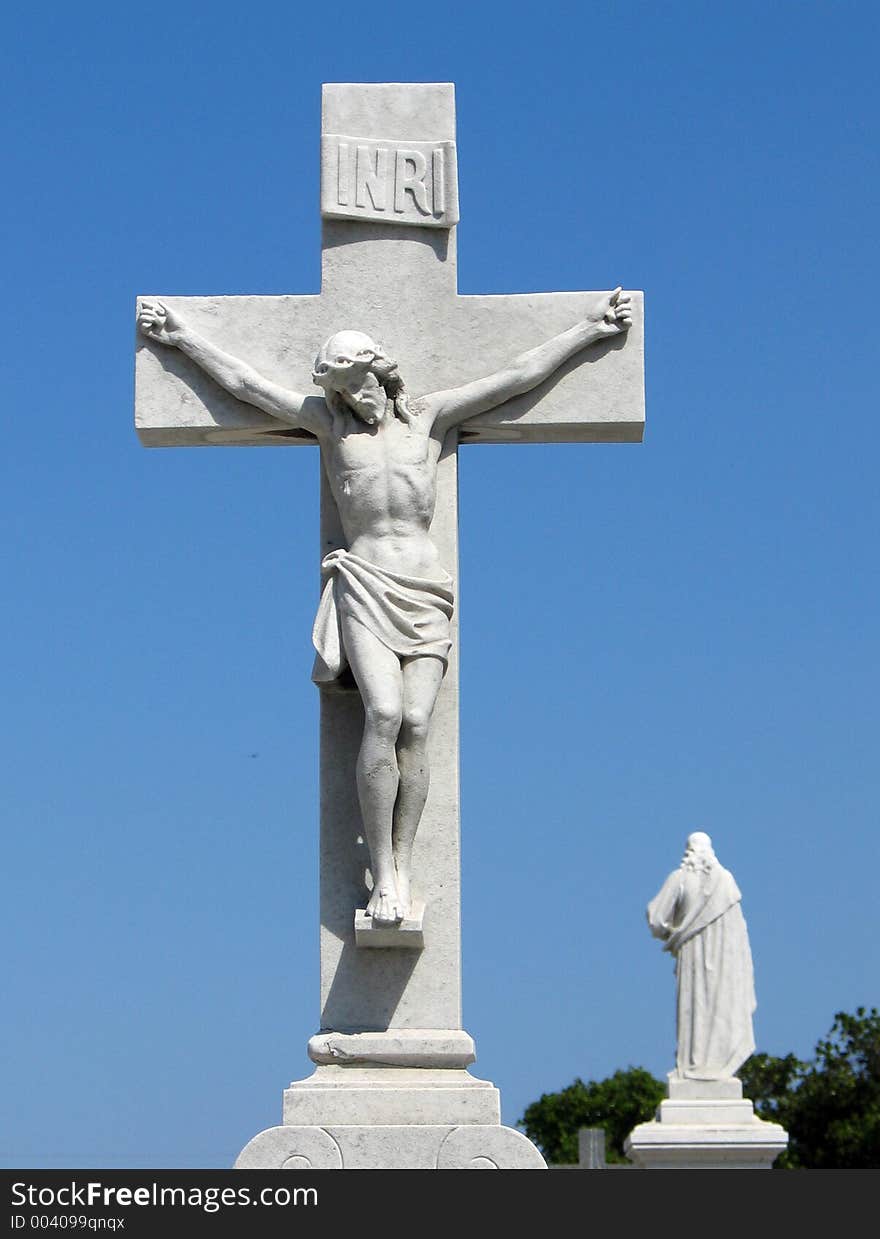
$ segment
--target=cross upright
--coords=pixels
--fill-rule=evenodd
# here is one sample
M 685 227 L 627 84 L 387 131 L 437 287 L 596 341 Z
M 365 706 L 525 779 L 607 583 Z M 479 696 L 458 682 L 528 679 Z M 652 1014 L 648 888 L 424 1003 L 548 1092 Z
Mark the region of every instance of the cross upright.
M 457 611 L 457 450 L 460 442 L 639 442 L 644 424 L 642 296 L 633 292 L 459 296 L 456 273 L 457 175 L 452 84 L 332 84 L 323 89 L 321 169 L 322 283 L 320 295 L 140 298 L 135 425 L 145 446 L 315 444 L 322 446 L 321 549 L 326 581 L 315 629 L 321 702 L 320 814 L 321 1027 L 308 1046 L 317 1071 L 285 1091 L 283 1124 L 253 1138 L 239 1159 L 239 1166 L 538 1165 L 537 1152 L 519 1134 L 500 1127 L 498 1090 L 466 1072 L 475 1050 L 461 1022 Z M 395 854 L 392 859 L 372 818 L 389 762 L 364 755 L 375 714 L 378 746 L 386 684 L 401 677 L 403 737 L 408 705 L 428 695 L 430 787 L 419 799 L 420 768 L 413 773 L 416 807 L 407 826 L 403 776 L 421 761 L 400 742 L 400 793 L 394 773 Z M 396 435 L 404 463 L 394 476 L 430 525 L 429 553 L 414 556 L 391 511 L 382 529 L 400 562 L 376 564 L 351 551 L 353 521 L 375 520 L 376 488 L 361 494 L 359 478 L 374 476 L 357 447 L 381 433 Z M 415 449 L 420 418 L 435 427 L 426 465 Z M 333 691 L 347 662 L 361 692 Z M 434 508 L 418 480 L 423 465 L 437 485 Z M 365 876 L 370 873 L 373 893 L 365 909 Z M 499 190 L 499 213 L 509 206 Z

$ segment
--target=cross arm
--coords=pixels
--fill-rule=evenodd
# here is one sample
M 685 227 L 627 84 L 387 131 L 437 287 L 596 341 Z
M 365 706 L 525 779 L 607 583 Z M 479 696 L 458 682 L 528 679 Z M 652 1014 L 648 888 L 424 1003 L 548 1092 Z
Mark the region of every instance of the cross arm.
M 536 386 L 508 398 L 504 403 L 473 416 L 459 427 L 461 443 L 600 442 L 641 442 L 644 430 L 644 295 L 639 291 L 630 291 L 632 322 L 628 330 L 576 350 Z M 476 295 L 459 296 L 443 327 L 446 356 L 458 359 L 456 379 L 503 370 L 511 357 L 531 351 L 538 342 L 549 341 L 568 332 L 574 324 L 591 320 L 607 306 L 608 292 L 555 292 L 488 296 Z
M 136 430 L 145 446 L 313 444 L 328 413 L 323 396 L 302 396 L 311 386 L 311 360 L 328 326 L 316 295 L 271 297 L 161 297 L 161 304 L 186 323 L 192 340 L 198 338 L 196 348 L 169 347 L 139 330 L 135 382 Z M 209 355 L 204 350 L 208 347 L 219 367 L 212 372 Z M 139 306 L 157 298 L 139 298 Z
M 505 295 L 439 295 L 427 306 L 422 281 L 392 285 L 386 280 L 374 286 L 368 303 L 356 297 L 357 289 L 316 295 L 204 297 L 161 297 L 164 305 L 179 311 L 197 333 L 247 362 L 267 380 L 293 392 L 310 390 L 312 361 L 321 342 L 340 329 L 351 327 L 366 331 L 391 349 L 412 394 L 447 392 L 503 370 L 518 356 L 588 320 L 607 299 L 608 293 L 572 292 Z M 462 423 L 458 431 L 461 442 L 640 442 L 644 425 L 643 295 L 631 292 L 632 324 L 626 333 L 595 342 L 570 356 L 547 378 Z M 146 446 L 315 444 L 316 437 L 306 429 L 288 425 L 233 396 L 184 353 L 147 338 L 139 330 L 136 369 L 136 428 Z
M 517 357 L 494 373 L 455 388 L 430 394 L 424 399 L 436 432 L 442 437 L 450 428 L 499 406 L 532 390 L 548 379 L 568 360 L 596 341 L 611 338 L 627 331 L 632 323 L 631 297 L 618 288 L 591 308 L 585 317 L 571 327 Z
M 170 348 L 177 348 L 192 360 L 220 386 L 236 398 L 289 425 L 307 429 L 316 434 L 326 430 L 329 417 L 324 401 L 309 398 L 268 379 L 248 363 L 226 352 L 191 328 L 181 313 L 167 307 L 160 301 L 145 299 L 138 306 L 138 327 L 147 338 Z

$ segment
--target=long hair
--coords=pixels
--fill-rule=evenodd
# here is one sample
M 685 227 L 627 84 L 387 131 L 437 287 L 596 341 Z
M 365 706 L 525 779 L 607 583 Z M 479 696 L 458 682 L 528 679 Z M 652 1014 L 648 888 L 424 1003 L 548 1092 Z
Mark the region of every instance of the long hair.
M 405 383 L 398 370 L 397 363 L 381 351 L 376 351 L 370 369 L 386 393 L 386 397 L 392 401 L 394 415 L 409 426 L 415 418 L 409 407 Z
M 709 836 L 702 832 L 696 832 L 688 837 L 686 850 L 682 862 L 682 868 L 692 871 L 708 874 L 714 869 L 718 862 Z

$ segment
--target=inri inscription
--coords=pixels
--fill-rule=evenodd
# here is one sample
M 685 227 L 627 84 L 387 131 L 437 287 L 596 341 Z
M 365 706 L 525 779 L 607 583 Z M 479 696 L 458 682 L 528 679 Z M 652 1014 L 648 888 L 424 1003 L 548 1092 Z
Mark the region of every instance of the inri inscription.
M 398 142 L 381 139 L 325 134 L 322 139 L 321 184 L 321 209 L 324 216 L 383 221 L 408 225 L 449 228 L 459 221 L 455 145 L 452 141 L 414 141 Z

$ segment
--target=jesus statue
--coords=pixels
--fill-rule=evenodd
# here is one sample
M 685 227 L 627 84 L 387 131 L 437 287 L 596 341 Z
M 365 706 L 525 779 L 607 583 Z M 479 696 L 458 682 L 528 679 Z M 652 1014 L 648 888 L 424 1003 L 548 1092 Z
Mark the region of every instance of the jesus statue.
M 430 536 L 439 461 L 446 433 L 464 422 L 538 386 L 574 355 L 594 342 L 626 332 L 632 323 L 631 298 L 617 287 L 580 323 L 516 358 L 494 374 L 451 389 L 409 398 L 395 361 L 367 333 L 342 330 L 321 345 L 312 375 L 323 396 L 305 396 L 278 385 L 193 331 L 178 313 L 159 301 L 142 300 L 138 309 L 138 327 L 148 339 L 179 349 L 233 396 L 292 426 L 315 435 L 347 544 L 325 556 L 322 565 L 324 587 L 313 634 L 317 655 L 313 677 L 318 684 L 332 684 L 348 666 L 363 700 L 365 725 L 355 773 L 373 884 L 366 911 L 376 925 L 396 925 L 411 914 L 412 848 L 429 789 L 428 733 L 451 647 L 450 624 L 454 604 L 453 583 Z
M 670 875 L 647 909 L 649 928 L 675 959 L 677 987 L 677 1030 L 676 1079 L 717 1080 L 730 1079 L 755 1050 L 752 1017 L 756 1007 L 753 966 L 746 922 L 741 909 L 741 895 L 732 874 L 719 863 L 708 834 L 699 831 L 689 834 L 681 866 Z

